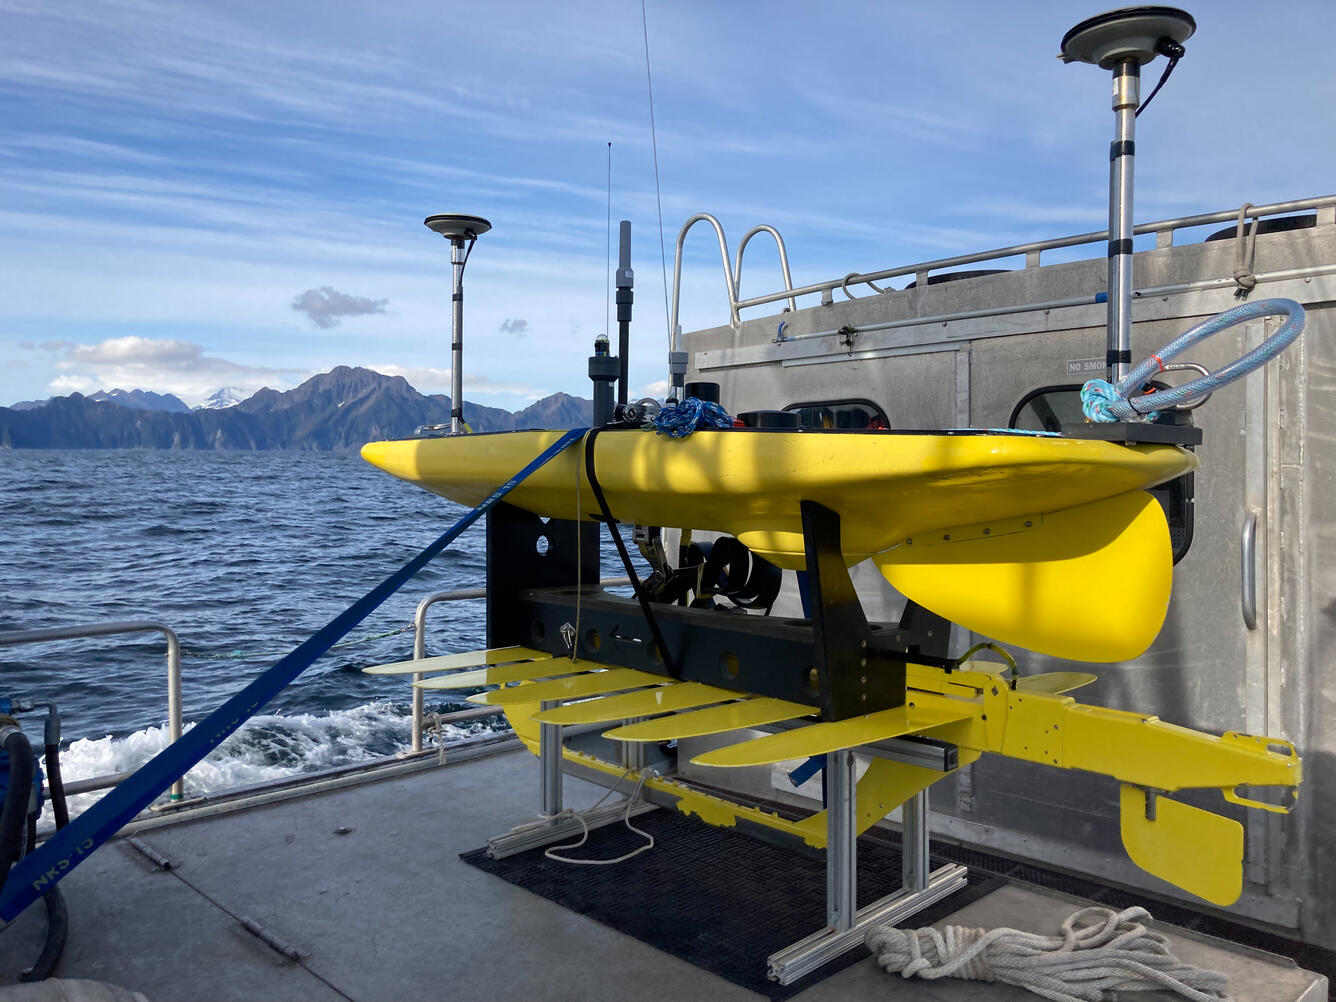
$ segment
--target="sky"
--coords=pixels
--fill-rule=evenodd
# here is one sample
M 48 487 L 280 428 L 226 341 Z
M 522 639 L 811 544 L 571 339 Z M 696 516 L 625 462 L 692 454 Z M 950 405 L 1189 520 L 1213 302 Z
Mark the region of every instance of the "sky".
M 490 219 L 465 273 L 465 397 L 514 410 L 556 390 L 589 396 L 584 360 L 608 323 L 608 218 L 632 220 L 636 302 L 630 367 L 633 397 L 662 389 L 667 345 L 666 288 L 679 226 L 700 210 L 719 217 L 732 247 L 753 224 L 774 224 L 785 237 L 796 285 L 1106 226 L 1110 75 L 1055 59 L 1064 31 L 1108 2 L 761 3 L 645 0 L 656 131 L 652 136 L 640 3 L 245 0 L 0 0 L 0 404 L 114 387 L 174 393 L 194 406 L 220 387 L 285 389 L 341 363 L 403 375 L 422 392 L 449 392 L 450 246 L 421 223 L 432 212 L 463 212 Z M 1336 24 L 1331 0 L 1265 4 L 1212 0 L 1190 8 L 1200 26 L 1169 83 L 1137 123 L 1137 221 L 1331 193 L 1336 79 L 1327 52 Z M 728 322 L 717 244 L 703 227 L 686 244 L 681 320 L 686 331 Z M 779 291 L 775 249 L 757 239 L 748 249 L 742 296 Z M 1145 70 L 1143 94 L 1158 77 L 1162 60 Z

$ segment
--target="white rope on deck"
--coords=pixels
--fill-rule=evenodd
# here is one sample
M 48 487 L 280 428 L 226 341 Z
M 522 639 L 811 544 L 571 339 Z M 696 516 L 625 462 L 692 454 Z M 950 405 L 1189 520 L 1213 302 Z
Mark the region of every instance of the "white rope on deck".
M 888 926 L 870 931 L 865 942 L 886 972 L 928 979 L 952 978 L 1013 984 L 1055 1002 L 1097 1002 L 1109 991 L 1169 990 L 1195 1002 L 1229 1002 L 1226 974 L 1185 966 L 1171 953 L 1167 937 L 1149 930 L 1142 922 L 1152 918 L 1144 908 L 1136 907 L 1117 912 L 1099 906 L 1079 910 L 1063 921 L 1061 937 L 1043 936 L 1002 927 L 991 931 L 948 925 L 941 933 L 932 928 L 900 930 Z

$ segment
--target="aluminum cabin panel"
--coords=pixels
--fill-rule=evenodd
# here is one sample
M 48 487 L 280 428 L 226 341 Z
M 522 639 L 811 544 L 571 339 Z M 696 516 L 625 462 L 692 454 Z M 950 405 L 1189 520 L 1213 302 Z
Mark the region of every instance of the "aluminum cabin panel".
M 1191 727 L 1268 733 L 1294 740 L 1304 758 L 1304 784 L 1295 814 L 1247 821 L 1245 896 L 1228 911 L 1330 947 L 1336 922 L 1336 877 L 1327 865 L 1336 813 L 1336 673 L 1329 667 L 1336 644 L 1336 314 L 1336 229 L 1326 208 L 1317 227 L 1257 237 L 1253 271 L 1263 279 L 1250 298 L 1289 296 L 1306 305 L 1306 333 L 1290 351 L 1261 372 L 1221 390 L 1193 416 L 1205 433 L 1196 485 L 1196 529 L 1192 548 L 1175 570 L 1174 595 L 1162 633 L 1146 654 L 1126 664 L 1100 667 L 1087 701 L 1148 712 Z M 1104 356 L 1104 305 L 1026 308 L 1103 291 L 1105 261 L 1097 259 L 1040 266 L 918 289 L 863 296 L 690 334 L 682 342 L 693 358 L 688 378 L 720 381 L 729 410 L 784 407 L 823 392 L 875 400 L 898 427 L 999 426 L 1024 393 L 1041 385 L 1078 382 L 1067 363 Z M 1129 864 L 1118 839 L 1116 790 L 1095 778 L 1041 770 L 987 757 L 933 789 L 935 832 L 1010 855 L 1062 866 L 1154 893 L 1181 896 Z M 1228 241 L 1162 246 L 1135 254 L 1135 288 L 1151 292 L 1134 300 L 1133 356 L 1136 361 L 1200 320 L 1232 307 L 1238 244 Z M 1233 360 L 1272 331 L 1256 323 L 1219 334 L 1184 357 L 1214 368 Z M 1256 629 L 1243 623 L 1241 533 L 1250 514 L 1256 518 Z M 895 609 L 894 595 L 871 575 L 855 576 L 871 611 Z M 855 337 L 852 356 L 837 335 L 797 337 L 848 325 L 886 324 Z M 1082 666 L 1024 653 L 1026 671 L 1079 670 Z M 1120 588 L 1135 587 L 1135 568 L 1089 586 L 1107 588 L 1114 602 Z M 780 319 L 790 342 L 774 342 Z M 979 310 L 1000 311 L 985 317 L 958 317 Z M 1202 801 L 1220 811 L 1218 793 Z

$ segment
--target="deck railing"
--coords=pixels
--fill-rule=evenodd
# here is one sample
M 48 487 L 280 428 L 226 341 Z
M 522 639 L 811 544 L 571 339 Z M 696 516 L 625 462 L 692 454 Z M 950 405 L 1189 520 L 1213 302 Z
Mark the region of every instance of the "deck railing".
M 784 244 L 777 231 L 769 225 L 753 228 L 740 246 L 736 266 L 730 266 L 726 238 L 721 225 L 714 217 L 702 212 L 690 218 L 678 234 L 670 322 L 675 346 L 681 337 L 678 321 L 680 304 L 682 251 L 688 231 L 697 222 L 706 221 L 714 228 L 718 240 L 729 299 L 730 321 L 736 326 L 740 321 L 739 310 L 788 300 L 790 310 L 799 296 L 820 295 L 822 304 L 830 305 L 837 289 L 850 299 L 859 298 L 849 291 L 850 285 L 868 285 L 875 293 L 885 292 L 873 283 L 913 274 L 918 288 L 925 287 L 931 273 L 945 269 L 1024 256 L 1026 269 L 1040 267 L 1043 252 L 1108 241 L 1108 229 L 1025 243 L 865 273 L 854 273 L 796 288 L 792 287 Z M 1157 248 L 1173 246 L 1174 233 L 1182 229 L 1238 221 L 1241 215 L 1249 220 L 1306 210 L 1316 210 L 1318 225 L 1336 223 L 1336 194 L 1172 218 L 1134 226 L 1134 235 L 1155 234 Z M 740 298 L 741 252 L 747 240 L 761 229 L 772 234 L 779 246 L 786 287 L 778 291 L 745 299 Z
M 0 647 L 4 647 L 150 632 L 161 633 L 166 640 L 167 686 L 167 715 L 170 742 L 175 742 L 183 733 L 181 686 L 181 649 L 178 636 L 172 628 L 156 621 L 143 620 L 88 624 L 25 630 L 0 632 Z M 437 603 L 480 599 L 485 597 L 486 589 L 474 588 L 436 592 L 428 595 L 418 604 L 414 616 L 414 660 L 426 658 L 426 612 Z M 132 772 L 119 772 L 67 782 L 64 791 L 70 796 L 111 788 L 130 776 Z M 412 701 L 412 724 L 411 753 L 421 753 L 425 720 L 422 690 L 414 687 Z M 500 712 L 499 708 L 475 708 L 433 715 L 432 726 L 474 719 Z M 184 779 L 178 779 L 170 789 L 170 802 L 177 803 L 184 799 Z M 603 580 L 602 585 L 616 587 L 630 584 L 629 577 Z M 416 673 L 414 680 L 424 677 Z

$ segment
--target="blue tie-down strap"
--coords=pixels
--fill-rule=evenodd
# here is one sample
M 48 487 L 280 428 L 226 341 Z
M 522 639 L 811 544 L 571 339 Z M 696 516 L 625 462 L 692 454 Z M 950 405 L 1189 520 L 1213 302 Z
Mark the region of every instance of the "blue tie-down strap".
M 787 775 L 794 788 L 801 786 L 819 772 L 825 768 L 825 755 L 811 756 L 802 764 L 797 767 Z
M 274 665 L 40 846 L 13 866 L 0 893 L 0 918 L 9 923 L 183 776 L 424 567 L 522 481 L 582 437 L 589 429 L 582 428 L 569 431 L 411 560 Z

